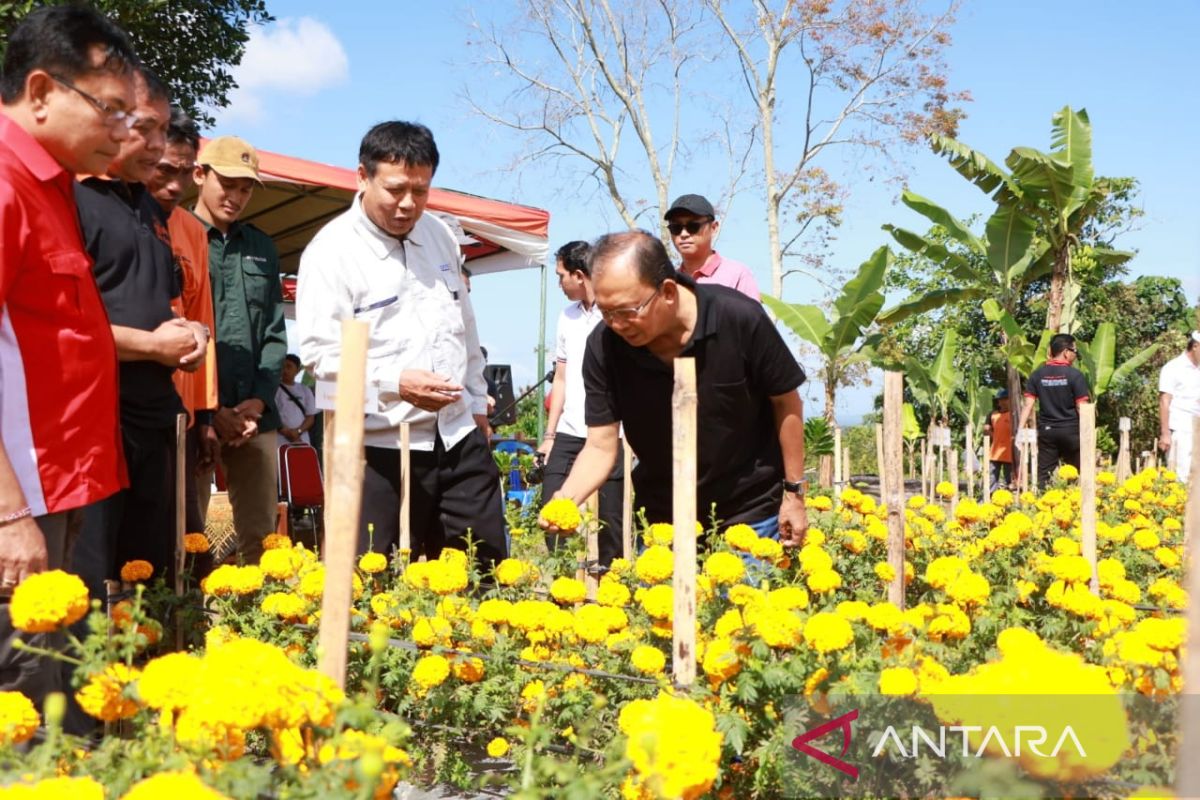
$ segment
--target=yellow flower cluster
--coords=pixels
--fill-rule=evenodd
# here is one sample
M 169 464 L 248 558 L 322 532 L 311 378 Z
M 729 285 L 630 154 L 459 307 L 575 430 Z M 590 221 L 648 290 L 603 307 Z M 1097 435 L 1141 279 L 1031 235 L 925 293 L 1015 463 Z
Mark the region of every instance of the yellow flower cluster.
M 262 543 L 262 547 L 264 551 L 269 551 L 279 549 L 290 549 L 293 545 L 291 540 L 287 535 L 276 532 L 271 532 L 264 536 Z
M 421 562 L 413 562 L 407 565 L 404 576 L 406 583 L 413 588 L 427 589 L 438 595 L 445 596 L 460 592 L 467 587 L 469 580 L 466 554 L 460 550 L 445 548 L 438 559 Z
M 18 692 L 0 691 L 0 747 L 23 743 L 31 739 L 40 724 L 40 718 L 31 701 L 24 695 Z
M 154 568 L 148 561 L 142 560 L 132 560 L 124 564 L 120 570 L 120 577 L 123 582 L 128 583 L 143 582 L 150 579 L 154 572 Z
M 211 548 L 211 544 L 207 536 L 203 533 L 187 533 L 184 537 L 184 545 L 186 553 L 197 554 L 207 553 Z
M 619 729 L 626 737 L 625 754 L 634 767 L 626 782 L 630 792 L 641 792 L 656 798 L 677 798 L 693 800 L 704 795 L 716 781 L 721 754 L 722 735 L 715 730 L 715 719 L 712 713 L 690 699 L 660 693 L 652 700 L 633 700 L 621 710 L 618 720 Z
M 573 532 L 577 530 L 582 521 L 581 513 L 577 505 L 571 500 L 567 498 L 557 498 L 551 500 L 544 505 L 540 513 L 541 520 L 563 532 Z
M 704 566 L 704 574 L 708 575 L 715 582 L 720 585 L 732 585 L 741 581 L 745 574 L 745 566 L 741 558 L 731 553 L 725 552 L 716 552 L 707 557 Z
M 563 577 L 557 577 L 550 586 L 550 594 L 557 603 L 568 605 L 582 602 L 586 597 L 586 587 L 583 582 L 575 578 Z
M 635 573 L 639 580 L 651 584 L 661 583 L 671 578 L 674 570 L 674 552 L 664 545 L 655 545 L 645 549 L 635 562 Z
M 228 800 L 227 796 L 207 786 L 193 772 L 162 772 L 136 783 L 120 800 L 162 800 L 162 798 L 171 798 L 175 800 Z
M 87 613 L 89 606 L 88 590 L 80 577 L 58 570 L 52 570 L 28 576 L 14 589 L 9 605 L 12 624 L 16 629 L 26 633 L 40 633 L 51 632 L 75 623 Z
M 201 581 L 201 588 L 204 593 L 220 597 L 237 596 L 241 597 L 252 594 L 263 588 L 264 580 L 264 573 L 260 567 L 252 565 L 241 566 L 233 565 L 220 565 Z
M 121 663 L 109 664 L 103 671 L 91 675 L 86 682 L 75 694 L 75 698 L 82 710 L 94 718 L 107 722 L 112 722 L 130 717 L 137 713 L 139 706 L 132 696 L 130 686 L 139 676 L 138 670 Z
M 375 552 L 369 552 L 361 556 L 358 563 L 358 569 L 367 574 L 377 574 L 382 572 L 387 569 L 388 563 L 387 558 L 384 554 Z

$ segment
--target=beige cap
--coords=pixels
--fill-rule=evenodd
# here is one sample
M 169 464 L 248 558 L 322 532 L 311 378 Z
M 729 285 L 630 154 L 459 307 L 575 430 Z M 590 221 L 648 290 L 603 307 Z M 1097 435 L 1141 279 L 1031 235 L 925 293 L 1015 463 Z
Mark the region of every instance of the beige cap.
M 256 150 L 247 141 L 235 136 L 224 136 L 209 140 L 197 158 L 197 165 L 210 167 L 224 178 L 251 178 L 262 183 L 258 172 L 259 160 Z

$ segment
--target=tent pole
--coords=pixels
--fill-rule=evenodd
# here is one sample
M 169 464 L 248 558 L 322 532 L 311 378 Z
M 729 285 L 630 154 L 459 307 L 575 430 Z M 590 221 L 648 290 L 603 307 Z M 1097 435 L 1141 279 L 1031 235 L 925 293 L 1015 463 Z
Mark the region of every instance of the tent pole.
M 546 350 L 545 346 L 547 293 L 546 288 L 546 266 L 544 262 L 540 267 L 540 290 L 538 355 L 538 376 L 544 376 L 546 372 Z M 544 439 L 545 427 L 545 382 L 540 380 L 538 385 L 537 422 L 537 439 L 539 443 Z

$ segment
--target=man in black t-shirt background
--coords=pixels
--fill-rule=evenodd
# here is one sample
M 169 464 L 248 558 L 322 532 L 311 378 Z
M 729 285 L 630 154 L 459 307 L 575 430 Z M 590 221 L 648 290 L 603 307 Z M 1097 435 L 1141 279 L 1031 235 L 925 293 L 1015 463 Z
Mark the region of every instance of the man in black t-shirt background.
M 643 230 L 605 235 L 595 243 L 591 262 L 596 306 L 606 324 L 597 326 L 588 337 L 583 363 L 587 439 L 558 495 L 581 503 L 607 480 L 617 457 L 620 426 L 639 461 L 632 474 L 637 506 L 644 507 L 649 523 L 672 520 L 672 418 L 673 362 L 676 357 L 694 357 L 698 397 L 697 518 L 706 528 L 714 514 L 722 527 L 737 523 L 751 524 L 762 537 L 776 538 L 786 545 L 801 545 L 807 528 L 803 481 L 804 451 L 802 402 L 797 390 L 806 376 L 760 305 L 727 286 L 698 285 L 690 277 L 676 272 L 661 241 Z
M 1069 334 L 1056 334 L 1050 341 L 1048 361 L 1033 371 L 1026 383 L 1018 430 L 1024 429 L 1031 415 L 1036 400 L 1038 404 L 1037 430 L 1038 442 L 1038 465 L 1037 486 L 1047 486 L 1054 470 L 1063 463 L 1080 468 L 1080 449 L 1078 404 L 1089 400 L 1089 389 L 1084 375 L 1073 366 L 1078 357 L 1075 339 Z

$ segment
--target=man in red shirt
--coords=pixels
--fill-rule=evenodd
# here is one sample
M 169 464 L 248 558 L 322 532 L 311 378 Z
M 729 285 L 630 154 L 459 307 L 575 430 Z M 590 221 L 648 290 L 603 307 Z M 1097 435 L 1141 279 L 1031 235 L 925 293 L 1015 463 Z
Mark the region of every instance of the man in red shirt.
M 103 172 L 134 124 L 131 66 L 137 59 L 125 34 L 100 14 L 83 6 L 55 6 L 34 11 L 12 31 L 5 54 L 0 85 L 0 482 L 0 595 L 7 595 L 26 576 L 62 565 L 68 532 L 82 507 L 115 493 L 125 480 L 118 425 L 116 349 L 80 234 L 72 186 L 74 173 Z M 7 610 L 0 610 L 0 690 L 21 690 L 37 701 L 58 687 L 59 671 L 12 647 L 15 636 Z M 54 647 L 54 636 L 41 634 L 26 639 Z

